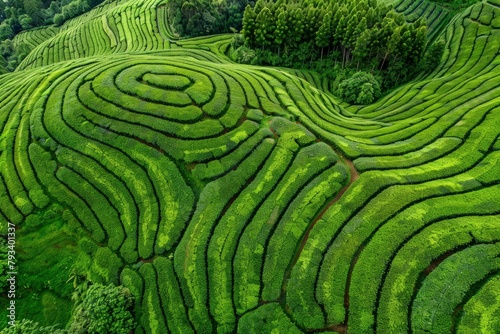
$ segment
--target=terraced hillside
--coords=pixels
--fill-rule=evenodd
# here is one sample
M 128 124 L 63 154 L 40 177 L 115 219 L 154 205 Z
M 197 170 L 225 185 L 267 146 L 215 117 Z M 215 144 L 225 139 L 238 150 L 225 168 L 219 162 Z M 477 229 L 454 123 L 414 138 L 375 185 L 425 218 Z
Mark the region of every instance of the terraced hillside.
M 149 34 L 131 25 L 161 10 L 162 3 L 121 2 L 121 15 L 106 14 L 61 32 L 37 46 L 16 73 L 0 76 L 0 221 L 3 229 L 8 221 L 18 225 L 18 234 L 42 230 L 44 225 L 34 221 L 52 205 L 59 204 L 61 220 L 73 238 L 82 238 L 78 248 L 92 257 L 88 275 L 91 280 L 124 284 L 136 295 L 136 333 L 292 333 L 313 332 L 386 333 L 497 333 L 500 316 L 499 280 L 500 276 L 500 68 L 500 2 L 491 0 L 474 6 L 452 19 L 442 34 L 447 46 L 437 70 L 394 91 L 373 105 L 342 107 L 337 98 L 321 90 L 325 85 L 316 73 L 301 73 L 299 77 L 283 70 L 234 64 L 224 56 L 229 40 L 227 35 L 172 42 L 163 33 Z M 158 47 L 134 48 L 141 36 L 155 36 Z M 18 303 L 49 307 L 49 302 L 30 300 L 28 289 Z M 115 49 L 102 23 L 116 23 Z M 56 305 L 65 305 L 63 293 L 49 287 Z M 67 54 L 71 39 L 80 38 L 81 49 Z M 40 321 L 57 322 L 47 314 L 36 315 Z M 90 26 L 104 35 L 86 33 Z M 70 271 L 61 270 L 65 282 Z M 20 285 L 29 279 L 20 275 Z M 18 247 L 28 248 L 27 240 Z M 121 23 L 108 18 L 121 17 Z
M 15 37 L 15 43 L 23 42 L 34 49 L 19 66 L 18 70 L 29 69 L 62 61 L 76 59 L 84 57 L 117 53 L 123 53 L 166 50 L 177 47 L 174 35 L 168 23 L 167 13 L 164 0 L 121 0 L 117 1 L 107 1 L 87 13 L 68 21 L 60 27 L 42 28 L 24 32 Z M 209 43 L 211 48 L 221 42 L 227 46 L 232 35 L 220 35 L 203 41 L 191 40 L 185 43 L 202 48 L 202 44 Z M 185 45 L 180 40 L 179 45 Z M 220 55 L 224 55 L 223 49 Z
M 408 21 L 413 22 L 422 17 L 426 19 L 429 31 L 428 36 L 430 40 L 433 40 L 450 21 L 450 15 L 448 10 L 431 1 L 425 0 L 420 0 L 416 1 L 412 0 L 397 0 L 391 2 L 397 12 L 403 13 Z

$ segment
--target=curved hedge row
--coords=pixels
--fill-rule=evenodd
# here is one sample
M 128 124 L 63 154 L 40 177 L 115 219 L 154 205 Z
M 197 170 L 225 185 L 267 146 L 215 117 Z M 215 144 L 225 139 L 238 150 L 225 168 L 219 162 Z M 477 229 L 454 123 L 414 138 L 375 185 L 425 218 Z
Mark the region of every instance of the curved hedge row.
M 348 171 L 329 145 L 315 142 L 317 138 L 301 125 L 291 121 L 275 92 L 267 83 L 268 77 L 257 71 L 176 56 L 168 58 L 152 54 L 147 56 L 111 56 L 104 59 L 90 58 L 62 66 L 54 65 L 11 76 L 17 82 L 2 89 L 5 98 L 1 109 L 10 116 L 2 121 L 6 130 L 1 134 L 5 145 L 3 179 L 2 216 L 19 223 L 37 207 L 42 208 L 52 201 L 62 204 L 67 222 L 118 255 L 126 266 L 121 281 L 142 296 L 137 304 L 141 330 L 147 332 L 210 332 L 209 327 L 224 333 L 234 331 L 247 299 L 274 299 L 279 297 L 295 252 L 300 246 L 312 220 L 348 181 Z M 256 257 L 246 252 L 254 247 L 245 236 L 261 229 L 267 231 L 256 239 L 264 251 Z M 264 291 L 237 290 L 245 287 L 249 267 L 256 268 L 251 277 Z M 171 300 L 184 302 L 186 312 L 180 315 Z M 273 221 L 261 220 L 269 211 L 273 211 Z M 40 81 L 27 81 L 31 75 L 39 75 Z M 18 105 L 26 105 L 25 112 L 19 112 Z M 274 281 L 276 271 L 280 272 L 280 278 Z
M 55 63 L 79 58 L 116 53 L 145 52 L 168 50 L 180 47 L 191 50 L 198 50 L 220 56 L 224 59 L 233 35 L 222 35 L 204 39 L 195 38 L 176 42 L 168 24 L 165 4 L 164 0 L 133 0 L 131 1 L 113 1 L 105 2 L 87 13 L 73 19 L 69 20 L 60 27 L 52 26 L 25 31 L 14 38 L 14 45 L 25 44 L 33 50 L 19 65 L 18 70 L 30 69 Z
M 321 136 L 332 141 L 349 156 L 354 158 L 354 166 L 360 171 L 365 171 L 336 204 L 332 206 L 315 226 L 292 272 L 287 291 L 287 299 L 295 319 L 304 328 L 315 328 L 334 325 L 347 325 L 352 333 L 379 332 L 408 332 L 412 325 L 414 331 L 422 330 L 421 325 L 409 324 L 407 318 L 422 319 L 422 311 L 433 310 L 428 301 L 416 302 L 413 290 L 420 291 L 427 281 L 427 272 L 441 264 L 443 254 L 481 242 L 493 242 L 499 239 L 498 220 L 499 206 L 493 203 L 498 194 L 496 184 L 498 137 L 498 85 L 497 56 L 500 45 L 497 38 L 499 31 L 489 22 L 498 8 L 485 4 L 478 4 L 453 21 L 446 30 L 446 50 L 440 66 L 429 76 L 393 92 L 374 105 L 349 109 L 341 113 L 349 117 L 349 111 L 368 121 L 384 122 L 378 128 L 366 129 L 344 129 L 328 124 L 320 112 L 300 113 Z M 435 318 L 448 322 L 460 331 L 459 314 L 449 309 Z M 451 295 L 464 296 L 475 292 L 476 281 L 472 281 L 461 291 L 449 290 Z M 425 327 L 432 332 L 445 333 L 444 327 Z M 464 232 L 451 222 L 456 219 L 462 219 Z M 466 282 L 471 274 L 464 272 L 461 278 Z M 478 253 L 475 258 L 485 262 L 485 256 Z M 440 226 L 447 221 L 454 228 Z M 413 248 L 400 255 L 412 243 Z M 428 240 L 420 236 L 425 230 Z M 413 284 L 405 276 L 411 274 Z M 426 257 L 417 253 L 427 251 Z M 428 292 L 430 299 L 435 294 Z
M 451 16 L 448 10 L 432 1 L 424 0 L 413 1 L 407 0 L 398 0 L 393 3 L 394 8 L 396 11 L 404 14 L 407 21 L 413 22 L 422 17 L 426 19 L 428 27 L 428 36 L 430 40 L 434 40 L 451 19 Z

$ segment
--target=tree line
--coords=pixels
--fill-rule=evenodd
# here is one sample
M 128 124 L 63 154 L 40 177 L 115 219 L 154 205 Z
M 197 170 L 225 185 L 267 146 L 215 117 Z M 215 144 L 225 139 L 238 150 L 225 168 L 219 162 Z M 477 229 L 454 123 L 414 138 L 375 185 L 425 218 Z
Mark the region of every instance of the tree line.
M 378 75 L 385 90 L 405 81 L 417 73 L 420 69 L 427 42 L 427 26 L 424 18 L 408 24 L 402 14 L 395 12 L 392 6 L 380 4 L 375 0 L 333 0 L 329 1 L 311 0 L 282 0 L 272 1 L 258 0 L 254 6 L 249 5 L 245 8 L 242 25 L 242 33 L 244 45 L 233 57 L 263 65 L 284 66 L 298 68 L 311 68 L 331 74 L 332 78 L 344 75 L 346 71 L 366 71 Z
M 206 0 L 171 0 L 166 3 L 168 9 L 169 17 L 169 22 L 172 26 L 174 30 L 179 36 L 190 37 L 208 35 L 240 30 L 241 26 L 243 11 L 247 5 L 254 5 L 254 1 L 242 0 L 222 0 L 218 1 Z

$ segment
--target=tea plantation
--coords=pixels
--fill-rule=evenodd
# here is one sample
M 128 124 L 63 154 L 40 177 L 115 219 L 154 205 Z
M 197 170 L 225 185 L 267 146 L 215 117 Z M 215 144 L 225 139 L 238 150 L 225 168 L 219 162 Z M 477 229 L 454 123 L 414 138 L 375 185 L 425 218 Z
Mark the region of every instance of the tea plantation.
M 71 318 L 73 279 L 82 276 L 95 283 L 124 285 L 135 298 L 136 334 L 145 333 L 500 333 L 500 0 L 479 2 L 454 16 L 446 9 L 427 0 L 396 0 L 393 7 L 411 22 L 423 16 L 429 20 L 429 40 L 442 40 L 446 48 L 437 68 L 396 89 L 369 106 L 349 106 L 328 91 L 329 84 L 317 72 L 236 64 L 229 59 L 232 34 L 178 40 L 170 29 L 164 0 L 124 0 L 107 2 L 59 27 L 39 28 L 18 34 L 13 43 L 23 41 L 33 49 L 15 72 L 0 75 L 0 228 L 6 235 L 8 222 L 16 225 L 18 272 L 17 317 L 64 328 Z M 8 308 L 9 299 L 2 293 L 0 307 Z M 7 327 L 7 317 L 0 318 L 0 328 Z

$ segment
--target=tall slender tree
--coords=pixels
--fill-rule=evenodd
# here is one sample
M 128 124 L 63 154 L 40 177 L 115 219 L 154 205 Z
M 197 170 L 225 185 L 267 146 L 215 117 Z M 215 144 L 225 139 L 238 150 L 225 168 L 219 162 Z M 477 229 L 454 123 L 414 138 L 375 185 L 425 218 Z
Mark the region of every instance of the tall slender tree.
M 254 9 L 249 5 L 247 5 L 244 12 L 242 26 L 242 33 L 245 40 L 250 47 L 254 47 L 255 45 L 255 35 L 256 19 L 256 15 Z
M 396 27 L 392 32 L 392 33 L 387 42 L 385 46 L 385 52 L 380 68 L 380 70 L 382 70 L 386 64 L 388 59 L 390 55 L 394 54 L 394 52 L 396 52 L 399 47 L 401 39 L 401 27 Z
M 324 48 L 329 46 L 331 43 L 332 33 L 331 28 L 332 14 L 331 12 L 327 12 L 323 18 L 322 23 L 319 29 L 316 34 L 315 42 L 317 46 L 321 48 L 321 61 L 323 58 Z
M 278 48 L 278 57 L 280 57 L 281 49 L 282 45 L 284 41 L 285 35 L 287 28 L 287 23 L 285 11 L 284 7 L 280 7 L 276 14 L 278 14 L 276 20 L 276 27 L 274 35 L 274 42 L 275 44 Z
M 274 26 L 274 21 L 273 23 L 274 18 L 269 8 L 266 5 L 262 10 L 256 17 L 255 39 L 257 45 L 259 46 L 264 50 L 266 46 L 270 45 L 273 41 L 273 34 L 275 29 Z

